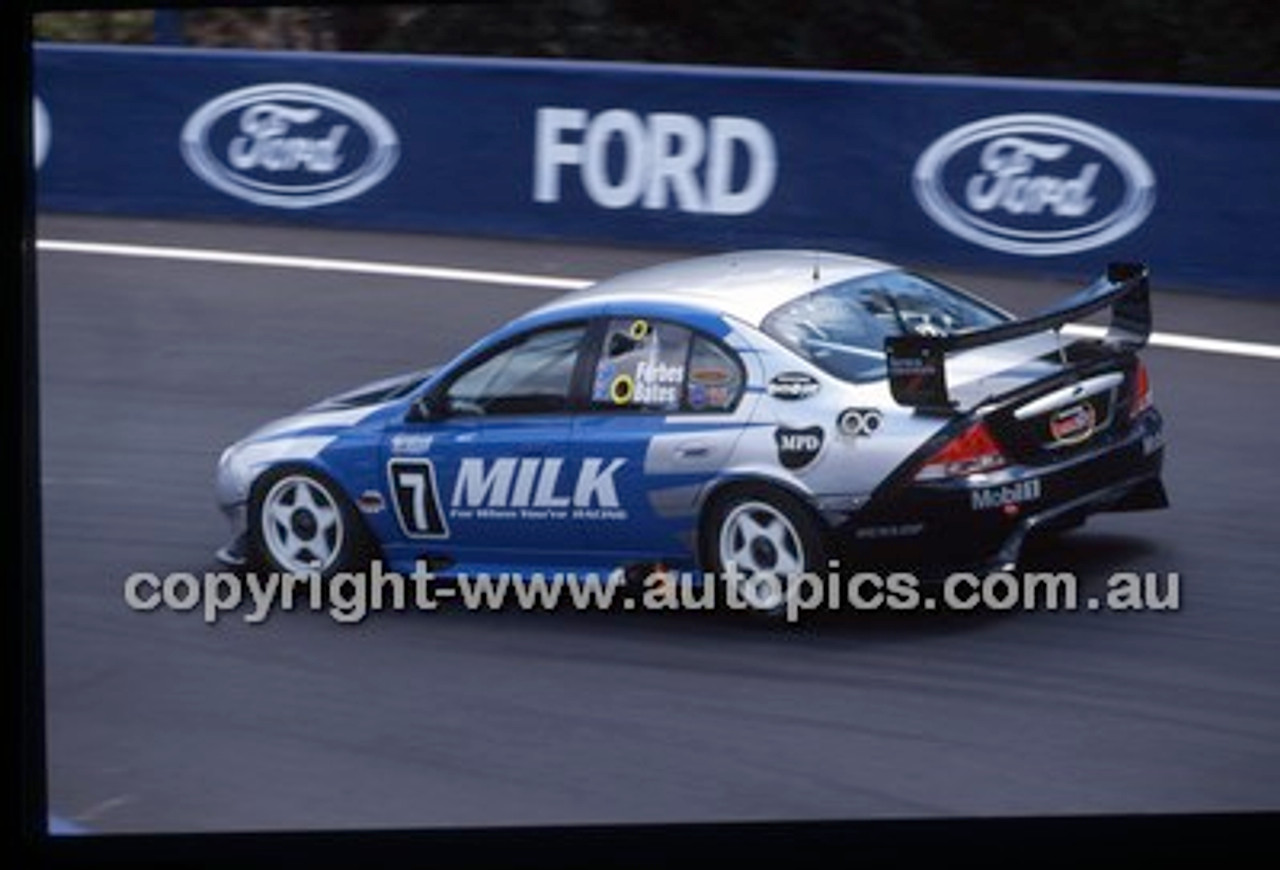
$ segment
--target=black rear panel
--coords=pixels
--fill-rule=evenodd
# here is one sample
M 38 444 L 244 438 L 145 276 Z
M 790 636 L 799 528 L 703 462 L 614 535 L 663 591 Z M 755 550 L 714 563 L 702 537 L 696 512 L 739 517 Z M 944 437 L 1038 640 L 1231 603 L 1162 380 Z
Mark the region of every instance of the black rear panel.
M 1132 355 L 1124 355 L 1110 364 L 1087 366 L 1068 381 L 1055 378 L 1017 396 L 986 418 L 993 435 L 1015 463 L 1033 466 L 1048 465 L 1079 454 L 1099 449 L 1123 439 L 1130 429 L 1130 411 L 1133 401 L 1136 361 Z

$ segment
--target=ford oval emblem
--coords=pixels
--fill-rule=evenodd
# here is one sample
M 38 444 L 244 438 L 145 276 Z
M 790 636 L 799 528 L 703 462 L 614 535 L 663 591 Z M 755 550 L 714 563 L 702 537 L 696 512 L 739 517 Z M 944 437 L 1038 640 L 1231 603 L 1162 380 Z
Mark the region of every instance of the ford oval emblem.
M 1086 251 L 1119 239 L 1141 225 L 1154 207 L 1156 180 L 1150 167 L 1137 150 L 1114 133 L 1076 119 L 1047 114 L 1013 114 L 983 119 L 954 129 L 933 142 L 918 158 L 913 173 L 913 191 L 922 208 L 935 222 L 955 235 L 989 249 L 1027 256 L 1050 256 Z
M 181 155 L 194 173 L 214 188 L 254 204 L 280 208 L 307 208 L 344 201 L 364 193 L 388 175 L 399 158 L 399 141 L 393 126 L 368 103 L 342 92 L 309 84 L 279 83 L 248 87 L 226 93 L 202 105 L 188 120 L 181 133 Z

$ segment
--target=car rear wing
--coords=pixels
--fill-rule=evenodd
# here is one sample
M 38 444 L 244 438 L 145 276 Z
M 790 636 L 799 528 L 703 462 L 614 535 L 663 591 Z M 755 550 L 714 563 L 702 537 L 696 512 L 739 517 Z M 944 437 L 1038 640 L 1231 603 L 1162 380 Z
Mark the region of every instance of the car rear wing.
M 885 338 L 885 349 L 891 393 L 899 404 L 910 407 L 948 410 L 956 404 L 949 394 L 946 374 L 948 354 L 1002 343 L 1049 330 L 1059 331 L 1066 325 L 1106 308 L 1111 309 L 1111 320 L 1102 342 L 1119 350 L 1135 350 L 1146 344 L 1151 327 L 1148 269 L 1144 264 L 1116 262 L 1109 265 L 1106 273 L 1089 286 L 1035 315 L 984 329 L 948 335 L 904 335 Z

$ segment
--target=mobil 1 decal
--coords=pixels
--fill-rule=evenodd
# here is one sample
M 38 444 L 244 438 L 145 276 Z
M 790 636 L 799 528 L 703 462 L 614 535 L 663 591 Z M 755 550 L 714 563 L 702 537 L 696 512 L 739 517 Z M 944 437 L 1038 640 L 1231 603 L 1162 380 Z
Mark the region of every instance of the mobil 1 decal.
M 775 432 L 775 439 L 780 463 L 786 468 L 793 470 L 804 468 L 816 458 L 822 448 L 824 436 L 821 426 L 813 426 L 808 428 L 798 429 L 779 427 Z

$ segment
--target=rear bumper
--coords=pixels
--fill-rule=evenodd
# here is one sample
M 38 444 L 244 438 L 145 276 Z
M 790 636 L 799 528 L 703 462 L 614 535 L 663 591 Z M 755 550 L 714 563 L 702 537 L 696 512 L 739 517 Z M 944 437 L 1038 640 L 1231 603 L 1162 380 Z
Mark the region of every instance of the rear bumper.
M 1050 466 L 1018 466 L 960 481 L 918 482 L 875 495 L 862 509 L 830 527 L 829 545 L 846 569 L 892 568 L 926 573 L 965 570 L 1012 570 L 1018 563 L 1024 543 L 1036 531 L 1075 525 L 1093 513 L 1164 508 L 1168 503 L 1161 479 L 1164 451 L 1161 419 L 1154 409 L 1142 415 L 1124 437 L 1093 452 L 1080 454 Z

